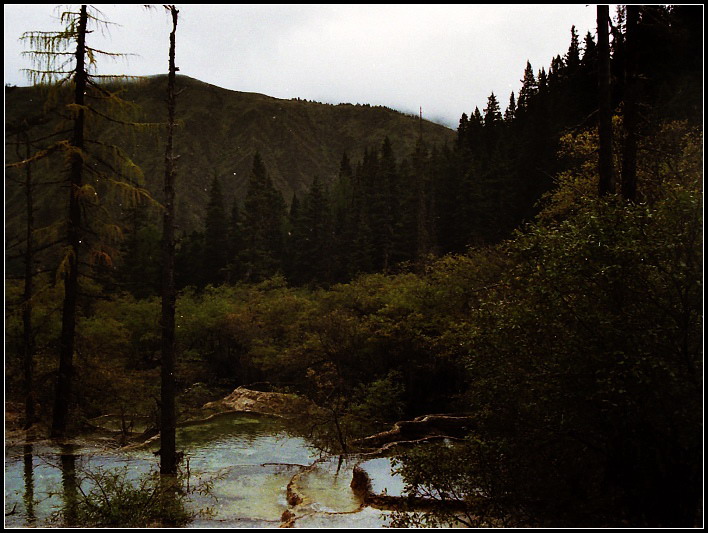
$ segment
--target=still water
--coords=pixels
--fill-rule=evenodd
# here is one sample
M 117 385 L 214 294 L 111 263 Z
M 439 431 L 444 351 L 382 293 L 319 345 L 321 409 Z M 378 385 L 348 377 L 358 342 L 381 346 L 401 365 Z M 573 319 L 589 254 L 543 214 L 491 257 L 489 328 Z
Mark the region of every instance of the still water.
M 188 505 L 194 511 L 209 509 L 210 513 L 199 516 L 191 523 L 190 527 L 278 527 L 283 513 L 288 508 L 287 487 L 291 482 L 303 500 L 296 510 L 295 527 L 382 527 L 388 522 L 388 513 L 362 506 L 350 489 L 351 473 L 355 462 L 322 456 L 307 440 L 288 431 L 282 421 L 274 418 L 245 414 L 230 414 L 177 430 L 177 440 L 188 461 L 191 484 L 213 481 L 209 495 L 192 494 Z M 160 447 L 158 443 L 129 450 L 113 450 L 89 441 L 62 447 L 39 443 L 6 447 L 5 468 L 5 527 L 65 526 L 67 518 L 59 515 L 57 510 L 71 493 L 68 489 L 78 472 L 104 470 L 125 469 L 129 477 L 135 478 L 156 468 L 159 459 L 153 453 Z M 372 472 L 383 480 L 391 473 L 386 459 L 369 462 Z

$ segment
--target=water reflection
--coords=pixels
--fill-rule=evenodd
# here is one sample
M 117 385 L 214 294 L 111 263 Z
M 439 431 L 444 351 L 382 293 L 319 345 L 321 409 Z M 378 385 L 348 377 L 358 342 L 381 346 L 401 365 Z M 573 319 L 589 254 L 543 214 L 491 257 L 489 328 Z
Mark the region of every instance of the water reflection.
M 360 503 L 352 494 L 350 487 L 352 463 L 346 456 L 335 456 L 319 462 L 314 471 L 309 468 L 321 456 L 308 439 L 296 435 L 278 419 L 242 414 L 220 417 L 203 424 L 195 424 L 178 430 L 178 443 L 189 462 L 189 489 L 206 482 L 211 484 L 211 491 L 205 495 L 190 491 L 187 503 L 188 512 L 213 511 L 212 515 L 199 515 L 191 527 L 278 527 L 283 514 L 289 507 L 286 489 L 293 477 L 300 474 L 302 495 L 313 504 L 308 511 L 329 516 L 341 528 L 347 516 L 357 523 L 368 515 L 337 515 L 358 511 Z M 48 443 L 34 442 L 6 448 L 5 488 L 6 514 L 16 504 L 18 510 L 13 516 L 6 516 L 6 527 L 82 526 L 82 514 L 76 510 L 83 500 L 82 490 L 88 494 L 93 487 L 92 474 L 126 469 L 128 482 L 139 483 L 142 475 L 154 469 L 157 460 L 153 454 L 159 444 L 121 451 L 105 449 L 103 440 L 90 444 L 89 440 L 76 445 L 57 446 Z
M 77 515 L 78 489 L 76 471 L 76 463 L 75 446 L 71 445 L 62 445 L 60 448 L 60 462 L 62 486 L 63 514 L 65 525 L 70 526 L 77 526 Z
M 35 497 L 34 492 L 34 461 L 32 444 L 28 443 L 24 445 L 23 452 L 23 458 L 24 468 L 23 472 L 24 476 L 24 489 L 23 501 L 25 508 L 27 526 L 31 527 L 35 525 L 36 519 L 34 507 L 34 501 Z

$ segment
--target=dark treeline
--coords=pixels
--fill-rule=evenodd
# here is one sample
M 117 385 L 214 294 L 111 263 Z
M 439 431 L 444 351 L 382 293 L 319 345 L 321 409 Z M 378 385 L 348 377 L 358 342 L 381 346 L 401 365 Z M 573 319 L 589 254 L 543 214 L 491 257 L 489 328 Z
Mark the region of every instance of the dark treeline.
M 218 175 L 212 175 L 209 201 L 203 220 L 203 229 L 182 237 L 177 254 L 179 287 L 260 281 L 281 272 L 291 284 L 328 286 L 353 279 L 357 274 L 394 271 L 398 265 L 422 265 L 428 257 L 462 252 L 470 246 L 494 244 L 506 238 L 538 212 L 540 199 L 554 186 L 554 177 L 576 163 L 559 154 L 562 136 L 597 124 L 598 47 L 591 33 L 582 38 L 572 28 L 568 51 L 537 71 L 527 62 L 518 93 L 511 92 L 505 110 L 497 95 L 491 93 L 484 108 L 461 116 L 454 146 L 429 146 L 422 137 L 413 153 L 398 153 L 387 138 L 362 154 L 343 154 L 338 176 L 313 176 L 310 189 L 303 197 L 283 198 L 274 186 L 259 155 L 255 154 L 246 198 L 238 198 L 223 189 Z M 631 60 L 627 56 L 623 11 L 612 29 L 611 67 L 613 83 L 612 106 L 622 118 L 629 89 L 642 94 L 635 129 L 645 137 L 655 125 L 669 119 L 697 123 L 702 115 L 695 105 L 699 93 L 701 28 L 689 7 L 644 6 Z M 160 236 L 136 211 L 119 277 L 137 295 L 153 294 L 159 272 L 151 252 Z

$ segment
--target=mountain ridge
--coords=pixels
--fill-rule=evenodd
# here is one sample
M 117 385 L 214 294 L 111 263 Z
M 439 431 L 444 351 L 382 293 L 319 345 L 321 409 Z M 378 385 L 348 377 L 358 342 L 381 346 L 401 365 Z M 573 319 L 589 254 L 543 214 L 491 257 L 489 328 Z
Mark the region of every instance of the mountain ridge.
M 215 175 L 219 178 L 227 205 L 242 201 L 245 195 L 254 155 L 259 153 L 274 183 L 288 204 L 294 194 L 301 195 L 306 192 L 315 176 L 330 184 L 337 175 L 342 157 L 345 152 L 354 163 L 362 158 L 365 150 L 378 149 L 388 136 L 398 158 L 407 157 L 413 150 L 421 134 L 427 144 L 440 146 L 452 142 L 457 134 L 452 129 L 387 107 L 345 103 L 328 104 L 298 99 L 281 99 L 254 92 L 233 91 L 180 74 L 177 78 L 177 90 L 181 91 L 177 103 L 178 128 L 175 133 L 175 153 L 180 156 L 178 164 L 178 219 L 185 232 L 199 228 L 208 199 L 208 189 Z M 161 196 L 164 149 L 161 129 L 157 132 L 132 134 L 130 139 L 121 135 L 117 126 L 106 124 L 100 132 L 107 141 L 121 146 L 144 171 L 147 189 L 156 197 Z M 165 103 L 166 75 L 155 75 L 127 84 L 121 97 L 140 106 L 141 121 L 159 123 L 166 119 Z M 32 96 L 32 87 L 5 87 L 6 125 L 22 118 L 31 109 L 26 100 Z

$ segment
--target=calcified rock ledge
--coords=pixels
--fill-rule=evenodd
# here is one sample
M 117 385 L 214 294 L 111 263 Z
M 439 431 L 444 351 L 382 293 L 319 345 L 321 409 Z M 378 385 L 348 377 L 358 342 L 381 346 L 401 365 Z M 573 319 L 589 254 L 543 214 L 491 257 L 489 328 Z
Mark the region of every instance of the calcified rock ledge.
M 325 518 L 329 520 L 348 515 L 354 515 L 360 513 L 369 506 L 356 492 L 352 491 L 355 500 L 349 509 L 336 511 L 323 509 L 319 506 L 319 502 L 312 500 L 312 494 L 307 491 L 307 476 L 313 474 L 319 466 L 332 459 L 324 456 L 293 475 L 286 488 L 286 500 L 289 507 L 282 513 L 280 527 L 285 528 L 297 527 L 296 522 L 305 522 Z
M 293 394 L 257 391 L 242 387 L 238 387 L 224 398 L 204 404 L 202 408 L 205 413 L 204 417 L 178 423 L 176 427 L 184 427 L 201 424 L 222 416 L 237 413 L 247 413 L 262 416 L 267 416 L 281 418 L 292 418 L 302 416 L 315 416 L 323 411 L 313 403 L 306 399 Z M 127 446 L 126 448 L 141 447 L 152 443 L 159 439 L 159 434 L 154 427 L 150 433 L 146 432 L 140 442 Z
M 395 423 L 392 429 L 353 442 L 353 444 L 365 449 L 378 449 L 374 453 L 383 452 L 395 446 L 416 444 L 433 440 L 447 439 L 456 440 L 464 438 L 472 428 L 472 420 L 469 416 L 442 414 L 432 414 L 418 417 L 411 421 L 400 421 Z
M 309 466 L 299 465 L 300 471 L 294 474 L 286 488 L 286 500 L 289 506 L 280 516 L 280 527 L 296 527 L 296 521 L 319 516 L 349 515 L 361 512 L 367 508 L 379 510 L 383 512 L 395 510 L 423 510 L 440 506 L 441 502 L 418 497 L 396 496 L 374 493 L 369 475 L 358 463 L 369 459 L 389 455 L 394 447 L 409 447 L 436 440 L 461 440 L 471 431 L 472 419 L 468 416 L 445 414 L 433 414 L 418 417 L 413 420 L 396 422 L 392 429 L 351 442 L 359 451 L 349 456 L 362 459 L 353 467 L 350 487 L 355 498 L 359 503 L 357 509 L 338 512 L 319 511 L 303 489 L 303 479 L 328 458 L 319 459 Z M 240 412 L 263 416 L 290 418 L 322 414 L 322 409 L 308 400 L 293 394 L 256 391 L 243 387 L 239 387 L 224 398 L 204 405 L 203 410 L 212 413 L 200 419 L 187 421 L 178 425 L 183 426 L 203 423 L 221 416 Z M 159 433 L 140 443 L 128 447 L 141 447 L 159 439 Z M 456 510 L 456 502 L 444 502 L 448 509 Z
M 208 403 L 203 406 L 204 409 L 212 409 L 222 412 L 249 412 L 287 418 L 297 416 L 320 413 L 322 409 L 306 399 L 293 394 L 255 391 L 244 387 L 239 387 L 223 399 Z
M 470 432 L 472 421 L 470 417 L 458 415 L 436 414 L 422 416 L 410 421 L 400 421 L 394 424 L 392 429 L 352 442 L 364 450 L 351 455 L 362 459 L 353 467 L 350 487 L 353 494 L 360 503 L 357 510 L 340 513 L 325 513 L 329 515 L 358 513 L 367 508 L 383 511 L 421 511 L 444 507 L 447 511 L 462 512 L 467 507 L 464 501 L 442 501 L 420 497 L 379 494 L 374 491 L 372 481 L 365 469 L 359 466 L 362 462 L 372 458 L 390 455 L 391 450 L 396 447 L 409 447 L 436 440 L 461 440 Z M 318 461 L 293 476 L 287 487 L 287 500 L 289 507 L 281 516 L 281 527 L 296 527 L 297 521 L 318 513 L 312 509 L 309 499 L 302 490 L 302 479 L 318 465 Z

